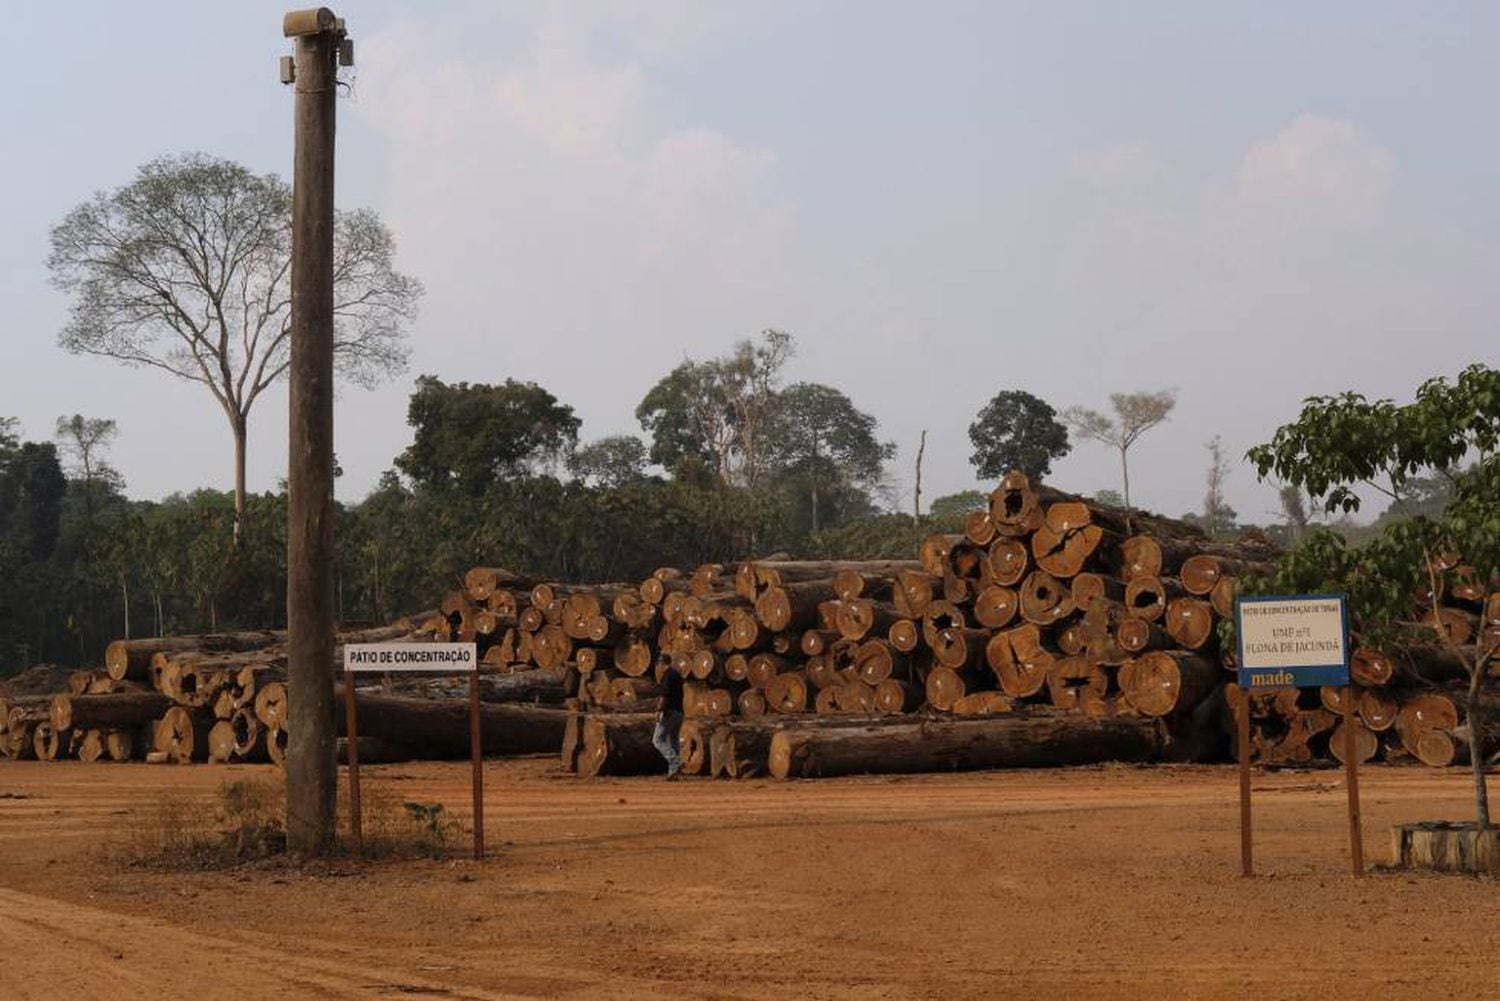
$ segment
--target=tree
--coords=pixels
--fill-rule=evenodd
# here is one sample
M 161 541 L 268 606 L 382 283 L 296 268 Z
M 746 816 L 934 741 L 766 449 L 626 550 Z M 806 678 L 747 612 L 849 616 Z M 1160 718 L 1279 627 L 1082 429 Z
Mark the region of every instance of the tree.
M 967 433 L 975 449 L 970 460 L 980 478 L 995 479 L 1016 468 L 1032 478 L 1039 478 L 1049 474 L 1052 460 L 1063 458 L 1070 450 L 1067 428 L 1057 420 L 1055 410 L 1040 398 L 1022 390 L 1007 390 L 996 394 L 979 412 Z
M 581 481 L 592 481 L 605 488 L 617 488 L 644 477 L 647 463 L 647 449 L 643 442 L 635 435 L 616 435 L 602 438 L 574 450 L 568 457 L 567 464 L 570 472 Z
M 857 409 L 844 393 L 826 385 L 802 382 L 791 385 L 777 395 L 773 418 L 767 425 L 767 442 L 774 446 L 774 461 L 779 473 L 793 483 L 805 485 L 810 504 L 812 532 L 820 529 L 820 497 L 826 497 L 831 488 L 842 486 L 867 494 L 880 484 L 886 462 L 896 453 L 894 444 L 876 439 L 876 418 Z
M 1311 520 L 1304 494 L 1301 488 L 1293 484 L 1282 484 L 1278 490 L 1278 498 L 1281 508 L 1281 512 L 1292 543 L 1300 542 L 1307 533 Z
M 82 483 L 87 517 L 91 522 L 96 495 L 101 492 L 119 491 L 123 486 L 123 477 L 108 464 L 103 454 L 118 434 L 116 420 L 103 418 L 84 418 L 81 414 L 57 418 L 54 436 L 60 447 L 71 459 L 66 471 Z
M 650 389 L 635 411 L 638 420 L 651 439 L 650 460 L 676 473 L 681 466 L 707 463 L 721 484 L 755 486 L 768 466 L 768 449 L 764 431 L 773 417 L 781 371 L 794 349 L 793 337 L 781 331 L 766 330 L 758 343 L 742 340 L 729 356 L 704 362 L 685 361 Z
M 933 518 L 944 518 L 963 517 L 973 510 L 988 507 L 989 503 L 988 495 L 978 490 L 965 490 L 957 493 L 941 496 L 932 501 L 929 511 Z
M 1500 567 L 1500 372 L 1478 363 L 1464 370 L 1453 383 L 1438 377 L 1421 384 L 1412 403 L 1400 406 L 1387 399 L 1370 401 L 1357 392 L 1307 399 L 1297 421 L 1279 428 L 1271 441 L 1248 450 L 1262 480 L 1272 475 L 1320 502 L 1326 512 L 1354 512 L 1361 507 L 1360 486 L 1385 495 L 1404 510 L 1410 484 L 1419 477 L 1441 476 L 1452 483 L 1452 500 L 1434 518 L 1409 510 L 1407 517 L 1388 520 L 1377 536 L 1356 549 L 1327 529 L 1311 533 L 1283 564 L 1269 587 L 1276 593 L 1308 593 L 1320 590 L 1343 590 L 1348 596 L 1351 614 L 1367 637 L 1399 637 L 1413 629 L 1431 636 L 1432 627 L 1408 624 L 1423 595 L 1439 593 L 1440 554 L 1460 554 L 1481 581 L 1494 581 Z M 1469 673 L 1466 707 L 1477 822 L 1482 831 L 1490 827 L 1484 756 L 1486 716 L 1481 694 L 1489 662 L 1499 653 L 1500 637 L 1487 632 L 1474 647 L 1458 647 L 1440 627 L 1437 636 Z
M 154 368 L 205 387 L 225 413 L 233 439 L 234 529 L 237 544 L 244 514 L 247 423 L 255 401 L 289 366 L 290 308 L 291 190 L 276 175 L 257 175 L 232 161 L 194 154 L 156 159 L 143 166 L 132 183 L 78 205 L 52 231 L 48 265 L 55 285 L 72 296 L 70 319 L 58 338 L 66 351 L 110 357 L 128 365 Z M 334 285 L 335 355 L 341 374 L 366 387 L 405 366 L 404 332 L 422 290 L 419 282 L 393 269 L 393 238 L 374 212 L 341 210 L 335 217 Z
M 1092 495 L 1092 499 L 1099 504 L 1109 506 L 1121 508 L 1125 507 L 1125 501 L 1120 492 L 1109 488 L 1105 488 L 1097 491 Z
M 0 450 L 0 538 L 13 546 L 21 557 L 36 564 L 48 560 L 56 547 L 59 534 L 63 501 L 67 485 L 53 444 L 27 441 Z
M 1121 463 L 1123 495 L 1128 520 L 1131 507 L 1128 465 L 1128 451 L 1145 432 L 1165 421 L 1175 405 L 1175 389 L 1154 393 L 1143 392 L 1124 394 L 1111 394 L 1110 401 L 1116 416 L 1110 417 L 1097 411 L 1080 407 L 1071 407 L 1064 413 L 1064 420 L 1081 436 L 1118 449 Z
M 526 475 L 568 453 L 574 447 L 581 422 L 570 407 L 559 402 L 551 393 L 536 384 L 509 379 L 498 385 L 459 383 L 450 385 L 433 376 L 420 376 L 409 402 L 407 423 L 416 430 L 413 443 L 396 460 L 397 467 L 419 485 L 452 486 L 468 494 L 479 494 L 501 477 Z
M 1210 464 L 1206 479 L 1207 485 L 1202 515 L 1202 525 L 1210 539 L 1221 539 L 1231 536 L 1238 514 L 1225 500 L 1224 483 L 1229 471 L 1220 436 L 1216 436 L 1204 445 L 1210 454 Z

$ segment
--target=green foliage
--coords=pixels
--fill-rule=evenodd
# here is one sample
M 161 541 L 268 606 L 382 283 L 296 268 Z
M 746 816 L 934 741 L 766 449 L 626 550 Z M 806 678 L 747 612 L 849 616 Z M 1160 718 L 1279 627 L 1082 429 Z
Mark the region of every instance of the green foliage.
M 1275 579 L 1262 585 L 1271 588 L 1347 590 L 1352 613 L 1366 633 L 1389 634 L 1399 629 L 1429 585 L 1427 566 L 1433 553 L 1456 553 L 1486 578 L 1500 571 L 1500 459 L 1494 452 L 1500 437 L 1500 372 L 1476 364 L 1464 370 L 1453 384 L 1440 377 L 1423 382 L 1411 404 L 1398 405 L 1388 400 L 1369 401 L 1356 392 L 1308 399 L 1297 421 L 1278 429 L 1271 442 L 1252 448 L 1248 454 L 1262 478 L 1274 475 L 1293 490 L 1304 491 L 1328 511 L 1355 511 L 1361 506 L 1357 488 L 1364 486 L 1389 495 L 1397 513 L 1382 519 L 1375 537 L 1356 548 L 1328 529 L 1312 531 L 1283 562 Z M 1443 504 L 1443 491 L 1432 488 L 1433 476 L 1452 484 L 1452 499 Z M 1426 513 L 1413 513 L 1412 501 L 1426 501 Z
M 959 514 L 917 518 L 901 513 L 886 513 L 859 519 L 809 536 L 804 545 L 795 551 L 793 555 L 815 559 L 912 559 L 924 539 L 934 533 L 955 533 L 963 530 L 963 515 Z
M 1049 474 L 1052 461 L 1068 454 L 1070 446 L 1067 429 L 1057 418 L 1056 411 L 1043 400 L 1025 391 L 1009 390 L 996 394 L 979 412 L 967 431 L 975 450 L 970 459 L 980 479 L 997 479 L 1012 469 L 1018 469 L 1035 479 Z
M 647 449 L 640 439 L 633 435 L 618 435 L 602 438 L 574 450 L 567 459 L 568 470 L 576 477 L 603 487 L 619 487 L 644 477 L 647 463 Z
M 434 857 L 440 857 L 444 850 L 448 836 L 459 828 L 458 821 L 445 817 L 443 804 L 407 801 L 402 804 L 409 819 L 427 853 Z
M 1124 497 L 1119 491 L 1107 488 L 1095 492 L 1092 497 L 1094 501 L 1102 505 L 1124 508 L 1125 504 Z
M 1383 493 L 1397 503 L 1405 502 L 1404 490 L 1413 477 L 1422 473 L 1448 475 L 1461 463 L 1475 454 L 1482 461 L 1493 455 L 1500 436 L 1500 371 L 1477 364 L 1465 369 L 1453 384 L 1440 376 L 1421 384 L 1412 403 L 1399 406 L 1388 399 L 1369 401 L 1360 393 L 1308 398 L 1297 421 L 1278 429 L 1271 442 L 1253 448 L 1247 453 L 1262 478 L 1272 476 L 1303 489 L 1328 511 L 1358 511 L 1362 502 L 1355 489 L 1362 485 Z
M 460 383 L 449 385 L 432 376 L 420 376 L 409 402 L 408 424 L 415 429 L 414 442 L 396 459 L 396 465 L 416 482 L 428 486 L 452 486 L 466 494 L 477 495 L 501 478 L 525 475 L 568 452 L 576 443 L 580 422 L 571 407 L 560 403 L 551 393 L 534 383 L 523 383 L 510 379 L 498 385 Z
M 757 343 L 747 340 L 738 343 L 730 355 L 704 362 L 684 361 L 648 391 L 636 411 L 636 417 L 651 438 L 650 460 L 674 473 L 686 463 L 709 468 L 723 485 L 755 486 L 767 468 L 770 451 L 774 446 L 768 426 L 773 422 L 782 368 L 794 351 L 794 339 L 783 331 L 765 330 Z
M 968 512 L 978 508 L 983 508 L 989 506 L 989 496 L 980 490 L 965 490 L 957 493 L 941 496 L 933 500 L 929 507 L 930 515 L 935 518 L 950 519 L 962 519 Z
M 876 439 L 876 418 L 859 410 L 843 392 L 821 384 L 799 382 L 778 393 L 766 436 L 774 444 L 768 462 L 772 474 L 801 508 L 806 502 L 810 531 L 817 532 L 822 524 L 844 519 L 868 507 L 870 493 L 879 486 L 885 462 L 895 454 L 895 444 Z

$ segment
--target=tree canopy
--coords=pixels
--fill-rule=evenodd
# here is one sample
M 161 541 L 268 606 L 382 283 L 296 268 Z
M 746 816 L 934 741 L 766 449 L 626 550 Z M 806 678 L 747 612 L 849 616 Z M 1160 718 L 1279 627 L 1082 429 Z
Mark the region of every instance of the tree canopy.
M 1479 580 L 1495 581 L 1500 565 L 1500 371 L 1473 364 L 1452 381 L 1439 377 L 1423 382 L 1409 405 L 1350 393 L 1307 399 L 1297 420 L 1278 429 L 1271 441 L 1248 450 L 1260 478 L 1275 477 L 1293 491 L 1304 492 L 1328 512 L 1360 510 L 1362 489 L 1385 495 L 1404 516 L 1382 519 L 1377 536 L 1356 548 L 1328 528 L 1310 531 L 1263 588 L 1270 593 L 1345 592 L 1351 613 L 1367 641 L 1391 640 L 1416 632 L 1432 642 L 1432 627 L 1411 624 L 1426 595 L 1436 590 L 1440 568 L 1456 561 L 1473 568 Z M 1488 808 L 1483 771 L 1485 712 L 1478 696 L 1499 637 L 1490 636 L 1476 647 L 1451 649 L 1469 671 L 1468 726 L 1480 825 L 1488 826 Z M 1436 476 L 1449 481 L 1453 498 L 1442 508 L 1423 511 L 1409 504 L 1415 486 Z M 1437 638 L 1452 645 L 1441 628 Z
M 536 384 L 509 379 L 499 384 L 446 383 L 431 375 L 419 376 L 408 406 L 408 423 L 415 431 L 413 443 L 395 460 L 398 468 L 420 485 L 450 486 L 477 495 L 501 478 L 527 475 L 563 457 L 575 446 L 580 423 L 571 406 L 560 403 L 550 392 Z
M 758 341 L 745 340 L 736 345 L 731 355 L 703 362 L 684 361 L 649 390 L 636 410 L 636 417 L 651 439 L 650 460 L 673 472 L 686 461 L 707 464 L 721 484 L 755 486 L 768 467 L 771 444 L 767 437 L 768 424 L 772 421 L 782 369 L 795 350 L 792 336 L 777 330 L 765 330 Z
M 291 189 L 276 175 L 258 175 L 234 162 L 201 154 L 158 158 L 142 166 L 134 182 L 81 203 L 51 230 L 48 264 L 54 284 L 71 297 L 70 317 L 58 340 L 70 352 L 110 357 L 128 365 L 152 368 L 203 386 L 225 414 L 233 438 L 236 529 L 244 503 L 246 426 L 254 403 L 288 369 L 290 350 Z M 404 331 L 422 291 L 420 283 L 394 269 L 394 240 L 374 212 L 359 210 L 336 212 L 334 240 L 334 309 L 335 363 L 343 376 L 366 386 L 405 366 Z
M 1042 478 L 1050 472 L 1052 461 L 1064 457 L 1070 450 L 1067 428 L 1057 419 L 1056 412 L 1049 404 L 1032 394 L 1021 390 L 1008 390 L 997 393 L 980 411 L 967 431 L 974 450 L 970 460 L 978 476 L 984 479 L 997 479 L 1012 469 L 1019 469 L 1031 478 Z
M 646 445 L 635 435 L 614 435 L 598 439 L 574 450 L 567 458 L 568 469 L 573 475 L 587 482 L 610 488 L 617 488 L 644 477 L 648 459 Z
M 1176 403 L 1175 390 L 1164 390 L 1156 393 L 1144 392 L 1110 394 L 1113 417 L 1088 408 L 1072 406 L 1064 413 L 1064 419 L 1080 437 L 1111 446 L 1118 451 L 1121 464 L 1123 497 L 1128 512 L 1131 507 L 1128 461 L 1128 452 L 1143 434 L 1166 420 Z
M 879 487 L 886 461 L 895 453 L 894 443 L 879 441 L 876 435 L 876 418 L 858 409 L 844 392 L 818 383 L 798 382 L 776 394 L 772 418 L 766 432 L 771 464 L 780 478 L 808 500 L 812 532 L 820 528 L 820 503 L 827 503 L 841 488 L 866 496 Z

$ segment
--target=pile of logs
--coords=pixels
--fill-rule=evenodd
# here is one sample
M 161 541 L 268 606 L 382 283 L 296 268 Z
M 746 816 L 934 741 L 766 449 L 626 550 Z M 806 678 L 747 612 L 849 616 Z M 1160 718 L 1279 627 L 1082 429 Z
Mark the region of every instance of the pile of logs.
M 67 693 L 0 701 L 0 755 L 51 761 L 73 757 L 87 762 L 143 759 L 149 762 L 280 762 L 285 756 L 290 695 L 286 680 L 285 633 L 268 631 L 115 641 L 107 648 L 103 671 L 74 673 Z M 467 757 L 469 750 L 469 713 L 466 688 L 450 692 L 443 683 L 417 679 L 406 687 L 416 690 L 406 695 L 357 689 L 362 754 L 366 760 Z M 561 709 L 563 677 L 554 671 L 551 684 L 538 677 L 485 678 L 480 725 L 487 754 L 552 753 L 560 744 L 567 714 Z M 340 670 L 343 643 L 426 642 L 439 637 L 431 613 L 382 627 L 339 632 L 332 672 Z
M 1239 691 L 1222 623 L 1232 616 L 1238 579 L 1271 574 L 1280 552 L 1262 536 L 1215 544 L 1193 525 L 1083 500 L 1010 473 L 957 534 L 931 535 L 911 560 L 814 562 L 777 559 L 659 570 L 638 584 L 564 584 L 490 567 L 474 567 L 436 609 L 385 627 L 340 633 L 339 642 L 471 640 L 481 649 L 486 753 L 560 752 L 565 768 L 584 776 L 664 771 L 650 737 L 666 671 L 684 675 L 683 753 L 689 774 L 804 776 L 1132 760 L 1225 760 L 1235 712 L 1251 712 L 1253 754 L 1261 763 L 1294 765 L 1340 758 L 1342 689 Z M 77 675 L 69 694 L 0 702 L 0 752 L 15 757 L 174 761 L 278 761 L 284 755 L 288 706 L 283 633 L 263 632 L 116 642 L 101 673 Z M 1360 645 L 1353 656 L 1355 745 L 1361 758 L 1445 765 L 1463 759 L 1462 650 L 1493 651 L 1500 640 L 1500 593 L 1455 560 L 1434 568 L 1439 585 L 1419 613 L 1434 641 L 1385 653 Z M 362 757 L 462 757 L 468 748 L 465 688 L 449 679 L 412 679 L 403 693 L 358 690 Z
M 1408 627 L 1418 641 L 1394 644 L 1389 654 L 1359 646 L 1351 656 L 1351 690 L 1355 747 L 1359 761 L 1416 762 L 1435 767 L 1469 762 L 1464 716 L 1470 664 L 1483 663 L 1488 680 L 1500 679 L 1500 586 L 1480 580 L 1473 568 L 1445 558 L 1432 568 L 1437 594 L 1429 594 Z M 1281 689 L 1251 692 L 1252 757 L 1266 764 L 1296 765 L 1323 759 L 1344 760 L 1346 743 L 1342 732 L 1343 688 L 1325 687 L 1319 690 Z M 1483 696 L 1492 731 L 1500 724 L 1500 701 Z M 1244 701 L 1238 689 L 1227 692 L 1233 710 L 1239 712 Z
M 563 586 L 481 566 L 467 573 L 462 590 L 446 596 L 439 613 L 459 638 L 480 642 L 488 669 L 525 675 L 546 669 L 567 671 L 569 704 L 577 713 L 563 744 L 563 763 L 583 775 L 659 770 L 663 765 L 648 741 L 661 679 L 669 669 L 684 673 L 686 769 L 736 775 L 756 758 L 774 774 L 832 774 L 839 748 L 857 748 L 862 770 L 912 769 L 929 754 L 935 767 L 1072 761 L 1075 744 L 1087 760 L 1132 756 L 1104 735 L 1134 734 L 1151 755 L 1195 759 L 1219 754 L 1226 728 L 1220 691 L 1230 676 L 1219 658 L 1217 623 L 1231 613 L 1238 575 L 1270 571 L 1278 551 L 1264 540 L 1215 545 L 1187 523 L 1121 511 L 1031 483 L 1013 472 L 994 491 L 988 508 L 971 513 L 962 534 L 931 536 L 910 561 L 832 562 L 758 561 L 656 572 L 637 585 Z M 1011 749 L 1046 730 L 1040 757 L 1016 756 Z M 943 750 L 948 740 L 969 749 L 961 753 Z

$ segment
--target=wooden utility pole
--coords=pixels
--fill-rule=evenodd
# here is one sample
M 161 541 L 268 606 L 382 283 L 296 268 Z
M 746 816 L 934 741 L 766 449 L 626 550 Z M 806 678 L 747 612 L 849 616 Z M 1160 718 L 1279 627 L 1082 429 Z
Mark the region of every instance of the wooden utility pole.
M 288 13 L 283 22 L 284 35 L 294 39 L 294 57 L 289 68 L 283 59 L 282 78 L 295 86 L 288 503 L 288 677 L 290 696 L 286 766 L 287 833 L 289 850 L 303 854 L 320 855 L 330 851 L 335 837 L 336 769 L 336 720 L 333 679 L 334 640 L 333 409 L 333 274 L 334 156 L 337 70 L 345 35 L 343 22 L 325 7 Z

